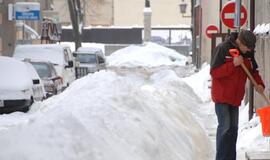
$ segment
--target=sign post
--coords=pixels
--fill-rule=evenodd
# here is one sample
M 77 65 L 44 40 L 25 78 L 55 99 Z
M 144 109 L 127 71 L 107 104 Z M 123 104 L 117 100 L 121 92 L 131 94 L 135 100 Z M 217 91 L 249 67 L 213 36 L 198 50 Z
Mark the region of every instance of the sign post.
M 218 33 L 219 31 L 218 27 L 214 25 L 208 25 L 206 29 L 206 32 L 205 32 L 207 36 L 207 37 L 211 39 L 212 38 L 212 34 L 214 33 Z
M 236 17 L 235 14 L 235 2 L 229 2 L 222 8 L 221 15 L 220 14 L 221 18 L 221 19 L 224 25 L 228 27 L 228 28 L 235 29 L 234 22 Z M 246 23 L 247 19 L 247 12 L 246 8 L 242 5 L 241 6 L 240 22 L 240 26 L 239 27 L 244 25 Z

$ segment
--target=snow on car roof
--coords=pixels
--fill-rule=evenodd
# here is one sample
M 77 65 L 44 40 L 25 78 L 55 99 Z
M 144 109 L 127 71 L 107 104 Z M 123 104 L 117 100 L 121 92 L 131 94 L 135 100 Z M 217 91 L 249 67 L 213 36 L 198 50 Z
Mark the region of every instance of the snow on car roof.
M 19 59 L 22 60 L 26 58 L 28 58 L 32 60 L 35 60 L 50 61 L 51 63 L 58 64 L 62 65 L 65 64 L 64 54 L 63 53 L 63 49 L 69 46 L 64 45 L 54 44 L 38 44 L 33 45 L 20 45 L 16 46 L 14 54 L 14 57 Z
M 102 49 L 93 47 L 79 47 L 77 50 L 77 52 L 92 52 L 90 53 L 98 52 L 102 52 Z
M 8 57 L 0 56 L 0 77 L 1 75 L 0 82 L 0 90 L 15 89 L 23 90 L 26 89 L 30 88 L 32 86 L 32 82 L 31 75 L 25 63 L 20 61 L 13 58 Z

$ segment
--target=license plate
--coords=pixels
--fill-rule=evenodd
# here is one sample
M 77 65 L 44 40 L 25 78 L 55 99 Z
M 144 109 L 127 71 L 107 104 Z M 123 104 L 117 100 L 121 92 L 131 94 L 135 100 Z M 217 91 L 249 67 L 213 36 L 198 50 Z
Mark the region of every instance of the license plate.
M 0 100 L 0 107 L 4 107 L 4 101 L 2 100 Z

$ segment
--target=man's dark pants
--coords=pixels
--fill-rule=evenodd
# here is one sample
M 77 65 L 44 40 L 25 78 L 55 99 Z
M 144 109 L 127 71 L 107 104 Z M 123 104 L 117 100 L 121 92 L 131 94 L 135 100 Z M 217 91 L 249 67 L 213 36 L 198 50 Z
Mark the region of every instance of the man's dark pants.
M 239 107 L 232 106 L 227 104 L 220 103 L 216 103 L 215 105 L 215 109 L 218 120 L 217 134 L 216 137 L 216 160 L 236 160 L 236 146 L 238 131 L 238 123 L 239 111 Z

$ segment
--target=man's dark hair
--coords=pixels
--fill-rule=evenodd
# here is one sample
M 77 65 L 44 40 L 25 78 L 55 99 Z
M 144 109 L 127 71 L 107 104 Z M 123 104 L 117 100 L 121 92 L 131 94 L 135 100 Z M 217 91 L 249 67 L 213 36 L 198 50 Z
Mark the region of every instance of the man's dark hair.
M 241 42 L 242 43 L 246 46 L 251 49 L 254 49 L 255 47 L 256 41 L 256 37 L 251 31 L 247 30 L 241 30 L 239 34 L 238 33 L 238 37 Z

